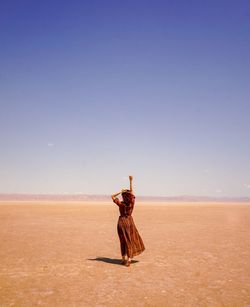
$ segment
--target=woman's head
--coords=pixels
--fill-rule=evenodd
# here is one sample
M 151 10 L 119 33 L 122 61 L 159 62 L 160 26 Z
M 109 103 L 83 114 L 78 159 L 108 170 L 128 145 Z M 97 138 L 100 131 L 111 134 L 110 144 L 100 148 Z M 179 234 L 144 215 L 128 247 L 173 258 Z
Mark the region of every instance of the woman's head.
M 133 202 L 131 201 L 133 201 L 135 197 L 131 192 L 130 190 L 124 190 L 122 193 L 122 197 L 125 204 L 129 204 Z

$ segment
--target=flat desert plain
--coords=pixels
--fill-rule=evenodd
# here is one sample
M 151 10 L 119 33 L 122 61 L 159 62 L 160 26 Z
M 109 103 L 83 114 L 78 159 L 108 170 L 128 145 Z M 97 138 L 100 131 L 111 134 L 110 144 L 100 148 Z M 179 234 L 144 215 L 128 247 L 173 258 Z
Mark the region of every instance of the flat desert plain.
M 101 203 L 73 202 L 0 202 L 0 306 L 150 306 L 250 306 L 250 204 L 234 203 L 136 203 L 133 218 L 146 247 L 145 252 L 136 257 L 130 267 L 120 266 L 120 247 L 116 227 L 119 214 L 117 206 L 110 201 Z

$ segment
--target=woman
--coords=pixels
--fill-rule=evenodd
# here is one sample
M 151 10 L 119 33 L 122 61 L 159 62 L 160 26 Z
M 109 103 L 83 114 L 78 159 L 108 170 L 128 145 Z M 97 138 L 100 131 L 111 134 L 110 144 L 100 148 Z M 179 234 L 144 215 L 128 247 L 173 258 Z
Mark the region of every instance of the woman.
M 120 241 L 121 252 L 122 258 L 122 264 L 125 264 L 126 266 L 130 266 L 132 258 L 137 255 L 141 254 L 145 249 L 144 244 L 142 240 L 134 223 L 133 219 L 131 215 L 133 210 L 135 201 L 135 197 L 133 193 L 132 183 L 133 177 L 129 175 L 130 185 L 130 190 L 123 190 L 111 196 L 113 201 L 119 206 L 120 215 L 118 220 L 117 229 Z M 120 194 L 122 195 L 123 201 L 121 201 L 116 197 Z

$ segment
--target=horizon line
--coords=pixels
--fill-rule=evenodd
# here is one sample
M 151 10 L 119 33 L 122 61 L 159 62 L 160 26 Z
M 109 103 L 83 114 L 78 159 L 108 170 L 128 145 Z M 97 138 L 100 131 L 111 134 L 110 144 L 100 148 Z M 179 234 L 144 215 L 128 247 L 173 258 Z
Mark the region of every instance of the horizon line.
M 111 194 L 101 194 L 69 193 L 0 193 L 0 201 L 3 197 L 8 199 L 17 197 L 24 198 L 38 198 L 36 197 L 45 198 L 50 198 L 48 197 L 55 198 L 78 198 L 83 200 L 87 198 L 96 199 L 100 200 L 100 198 L 110 198 Z M 226 200 L 228 201 L 233 200 L 250 201 L 250 196 L 217 196 L 199 195 L 183 194 L 181 195 L 168 196 L 150 195 L 137 195 L 136 198 L 145 200 L 147 199 L 154 200 L 152 199 L 165 200 L 176 200 L 188 201 L 211 200 Z

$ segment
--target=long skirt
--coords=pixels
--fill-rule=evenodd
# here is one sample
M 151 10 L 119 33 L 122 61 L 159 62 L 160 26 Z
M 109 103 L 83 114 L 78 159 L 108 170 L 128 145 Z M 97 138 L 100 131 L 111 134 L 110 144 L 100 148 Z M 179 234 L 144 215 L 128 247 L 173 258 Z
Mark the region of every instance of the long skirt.
M 146 249 L 133 220 L 132 216 L 120 216 L 118 220 L 117 229 L 120 241 L 121 252 L 122 256 L 123 256 L 127 255 L 130 259 L 132 257 L 140 254 Z

